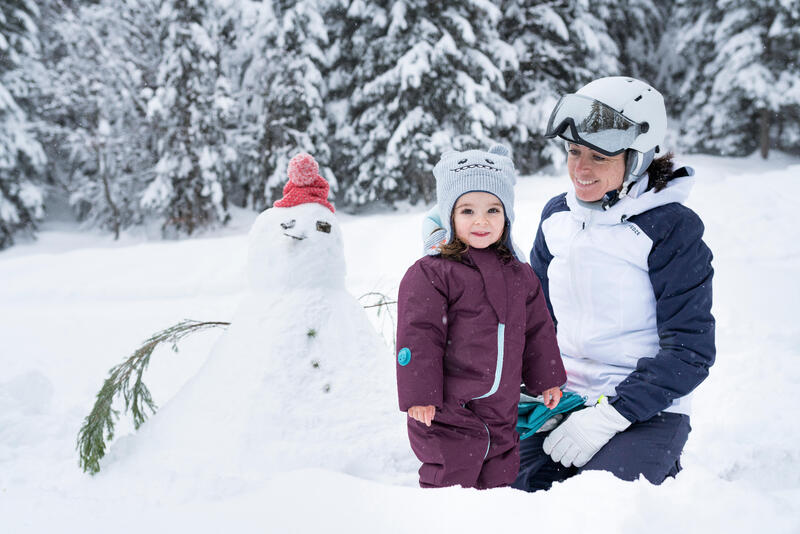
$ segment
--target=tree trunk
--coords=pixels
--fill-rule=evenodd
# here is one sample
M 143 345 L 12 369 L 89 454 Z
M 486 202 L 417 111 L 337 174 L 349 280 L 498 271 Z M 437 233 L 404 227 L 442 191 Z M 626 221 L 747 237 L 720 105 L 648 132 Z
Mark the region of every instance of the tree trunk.
M 769 109 L 762 109 L 760 112 L 760 149 L 762 158 L 767 160 L 769 149 Z
M 106 160 L 107 156 L 104 151 L 104 147 L 98 150 L 98 159 L 100 166 L 99 173 L 102 179 L 105 197 L 108 204 L 112 212 L 112 222 L 115 235 L 115 240 L 119 240 L 120 230 L 120 213 L 112 198 L 110 188 L 108 176 L 108 166 Z

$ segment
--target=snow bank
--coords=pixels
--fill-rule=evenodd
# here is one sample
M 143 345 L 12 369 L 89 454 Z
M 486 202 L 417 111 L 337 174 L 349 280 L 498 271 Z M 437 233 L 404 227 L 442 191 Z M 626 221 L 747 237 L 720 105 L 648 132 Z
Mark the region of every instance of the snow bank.
M 457 488 L 424 491 L 416 487 L 416 461 L 406 447 L 403 415 L 394 411 L 394 398 L 382 399 L 394 387 L 392 375 L 380 366 L 335 377 L 353 389 L 365 405 L 383 405 L 371 414 L 349 405 L 349 412 L 311 422 L 304 428 L 315 435 L 297 454 L 335 468 L 302 468 L 280 444 L 251 448 L 240 464 L 256 466 L 277 452 L 288 459 L 270 466 L 269 475 L 244 476 L 240 470 L 194 477 L 169 472 L 153 450 L 187 461 L 158 437 L 148 441 L 143 432 L 135 436 L 123 418 L 113 452 L 96 478 L 80 473 L 74 439 L 108 370 L 154 332 L 188 317 L 206 320 L 231 320 L 246 297 L 246 239 L 240 234 L 173 242 L 131 241 L 108 247 L 107 239 L 69 231 L 43 232 L 37 243 L 0 253 L 0 520 L 3 533 L 140 531 L 243 532 L 468 532 L 540 530 L 611 532 L 751 532 L 792 533 L 800 531 L 800 424 L 791 404 L 800 391 L 800 325 L 792 317 L 800 298 L 800 235 L 797 231 L 795 199 L 800 195 L 800 160 L 780 156 L 765 163 L 759 159 L 679 158 L 696 167 L 698 181 L 688 203 L 705 220 L 707 241 L 714 252 L 718 358 L 710 376 L 695 393 L 691 433 L 682 460 L 684 471 L 658 488 L 644 481 L 625 483 L 606 473 L 589 473 L 559 484 L 547 493 L 527 494 L 506 488 L 482 492 Z M 354 297 L 377 290 L 393 298 L 402 275 L 419 253 L 418 229 L 425 207 L 360 218 L 339 213 L 348 271 L 345 286 Z M 212 330 L 185 341 L 178 354 L 159 350 L 145 376 L 166 419 L 169 402 L 188 386 L 223 343 L 225 333 Z M 569 187 L 564 177 L 534 177 L 519 180 L 514 240 L 526 248 L 532 241 L 545 200 Z M 278 380 L 274 398 L 302 401 L 303 390 Z M 391 359 L 391 329 L 372 311 L 367 312 L 387 340 L 386 357 Z M 213 441 L 198 441 L 194 453 L 208 453 Z M 357 459 L 336 465 L 336 459 L 347 452 Z

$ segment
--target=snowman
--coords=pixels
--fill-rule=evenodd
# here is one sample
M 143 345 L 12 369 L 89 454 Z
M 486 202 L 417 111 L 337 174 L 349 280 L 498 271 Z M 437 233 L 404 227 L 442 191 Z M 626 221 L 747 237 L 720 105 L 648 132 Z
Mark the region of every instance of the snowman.
M 231 325 L 216 344 L 203 367 L 148 423 L 110 455 L 108 470 L 125 469 L 149 476 L 168 473 L 204 479 L 216 486 L 220 479 L 257 480 L 279 471 L 304 468 L 324 468 L 371 478 L 405 455 L 403 421 L 397 418 L 393 355 L 371 325 L 361 305 L 345 288 L 345 267 L 341 231 L 333 207 L 327 200 L 329 186 L 311 155 L 300 154 L 291 159 L 283 198 L 258 216 L 250 232 L 247 271 L 249 289 L 231 320 Z

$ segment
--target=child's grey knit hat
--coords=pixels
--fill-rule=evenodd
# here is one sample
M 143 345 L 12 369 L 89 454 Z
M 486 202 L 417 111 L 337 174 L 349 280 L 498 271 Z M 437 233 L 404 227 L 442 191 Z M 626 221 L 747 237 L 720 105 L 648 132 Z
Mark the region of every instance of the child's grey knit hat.
M 508 149 L 502 145 L 494 145 L 488 151 L 470 150 L 462 152 L 454 151 L 445 152 L 433 170 L 436 181 L 437 200 L 442 230 L 433 233 L 426 240 L 426 250 L 433 244 L 438 250 L 438 245 L 450 243 L 454 238 L 451 226 L 451 214 L 457 199 L 466 193 L 478 191 L 491 193 L 497 197 L 502 203 L 509 226 L 509 247 L 513 252 L 510 236 L 510 228 L 514 218 L 514 200 L 515 168 Z

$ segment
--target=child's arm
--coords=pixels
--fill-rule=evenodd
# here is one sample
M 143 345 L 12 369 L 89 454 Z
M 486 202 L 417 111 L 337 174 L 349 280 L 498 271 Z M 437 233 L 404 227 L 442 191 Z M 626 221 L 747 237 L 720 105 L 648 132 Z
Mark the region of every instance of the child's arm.
M 447 308 L 446 288 L 436 267 L 431 262 L 442 261 L 424 257 L 409 269 L 401 282 L 398 295 L 397 362 L 396 366 L 399 406 L 402 411 L 408 411 L 413 407 L 442 407 L 444 386 L 443 361 L 447 338 Z
M 566 375 L 557 342 L 555 328 L 545 301 L 544 293 L 540 283 L 533 271 L 529 269 L 533 289 L 526 304 L 527 323 L 526 328 L 526 342 L 523 360 L 523 380 L 530 394 L 535 395 L 539 393 L 550 391 L 552 400 L 553 390 L 563 385 L 566 381 Z M 548 398 L 544 397 L 546 406 Z

